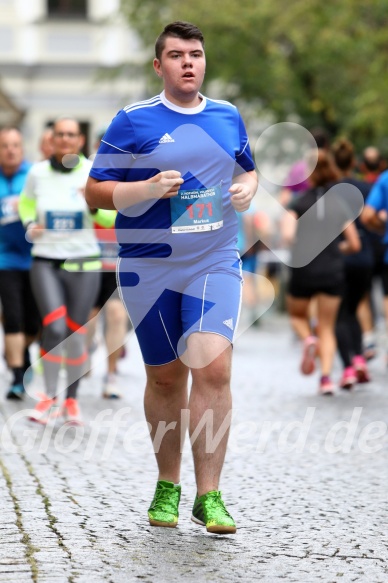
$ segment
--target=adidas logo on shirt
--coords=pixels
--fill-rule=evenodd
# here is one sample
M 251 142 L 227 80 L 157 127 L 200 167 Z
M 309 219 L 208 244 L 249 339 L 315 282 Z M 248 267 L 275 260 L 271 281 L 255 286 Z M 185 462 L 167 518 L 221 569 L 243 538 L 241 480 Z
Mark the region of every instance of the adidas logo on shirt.
M 228 319 L 224 321 L 223 320 L 223 324 L 227 326 L 227 327 L 233 331 L 234 329 L 233 323 L 233 319 L 231 318 L 229 319 Z
M 166 133 L 160 138 L 159 143 L 164 143 L 175 142 L 175 140 L 167 133 Z

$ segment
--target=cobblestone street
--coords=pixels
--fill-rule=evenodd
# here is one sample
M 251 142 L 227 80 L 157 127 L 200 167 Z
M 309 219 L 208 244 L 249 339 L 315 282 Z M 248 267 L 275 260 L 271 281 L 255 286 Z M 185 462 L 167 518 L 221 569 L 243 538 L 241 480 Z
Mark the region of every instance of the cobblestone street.
M 235 344 L 233 378 L 234 411 L 233 426 L 220 488 L 238 527 L 236 536 L 215 536 L 189 521 L 195 490 L 189 443 L 184 447 L 180 517 L 177 529 L 162 529 L 148 526 L 147 511 L 155 487 L 156 466 L 143 415 L 144 372 L 134 335 L 128 341 L 129 354 L 120 364 L 120 381 L 126 397 L 118 402 L 100 398 L 105 356 L 101 347 L 94 356 L 95 368 L 80 386 L 80 400 L 86 427 L 37 426 L 27 422 L 25 410 L 34 406 L 34 400 L 28 395 L 23 403 L 0 401 L 1 448 L 0 455 L 0 582 L 84 583 L 143 581 L 148 583 L 217 581 L 312 582 L 338 583 L 353 582 L 384 583 L 388 582 L 388 430 L 388 378 L 382 351 L 371 363 L 372 383 L 357 386 L 353 392 L 340 391 L 332 398 L 317 395 L 318 376 L 302 377 L 299 373 L 300 345 L 294 340 L 286 317 L 273 314 L 264 316 L 259 327 L 249 329 Z M 42 388 L 42 377 L 36 373 L 30 393 Z M 1 394 L 7 390 L 7 373 L 2 369 Z M 341 371 L 337 361 L 334 377 L 338 381 Z

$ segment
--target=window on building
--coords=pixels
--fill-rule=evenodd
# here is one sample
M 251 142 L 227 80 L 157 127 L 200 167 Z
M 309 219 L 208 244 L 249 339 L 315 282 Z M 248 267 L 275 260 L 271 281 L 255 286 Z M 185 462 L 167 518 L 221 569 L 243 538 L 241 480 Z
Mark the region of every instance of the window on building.
M 86 19 L 87 15 L 87 0 L 48 0 L 48 17 L 59 18 L 73 18 Z

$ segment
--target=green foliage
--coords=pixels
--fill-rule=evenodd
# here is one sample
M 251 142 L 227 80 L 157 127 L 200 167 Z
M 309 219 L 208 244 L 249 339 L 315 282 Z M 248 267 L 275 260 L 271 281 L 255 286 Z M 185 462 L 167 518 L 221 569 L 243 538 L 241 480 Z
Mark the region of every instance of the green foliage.
M 198 25 L 204 33 L 206 44 L 207 68 L 207 83 L 216 80 L 222 83 L 224 97 L 254 103 L 262 111 L 271 111 L 277 121 L 296 120 L 308 127 L 319 125 L 327 128 L 333 135 L 346 134 L 360 147 L 373 143 L 382 146 L 388 133 L 385 96 L 388 92 L 387 66 L 388 62 L 388 0 L 325 0 L 243 0 L 198 0 L 194 3 L 183 3 L 179 0 L 122 0 L 122 11 L 148 47 L 153 45 L 157 36 L 167 23 L 176 20 L 188 20 Z M 147 63 L 147 71 L 152 74 L 152 69 Z

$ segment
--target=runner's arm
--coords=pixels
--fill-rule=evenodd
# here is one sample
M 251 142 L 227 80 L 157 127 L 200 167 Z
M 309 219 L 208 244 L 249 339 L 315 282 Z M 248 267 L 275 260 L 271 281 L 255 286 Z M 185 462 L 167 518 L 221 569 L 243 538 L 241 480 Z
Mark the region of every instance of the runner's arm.
M 172 170 L 161 172 L 148 180 L 135 182 L 100 181 L 89 176 L 86 186 L 85 193 L 85 197 L 88 204 L 91 208 L 109 209 L 111 210 L 115 209 L 120 210 L 151 199 L 170 198 L 177 195 L 180 185 L 184 182 L 179 171 Z
M 385 233 L 386 225 L 387 221 L 385 211 L 379 211 L 370 205 L 366 204 L 361 214 L 360 219 L 363 224 L 369 229 L 374 231 L 382 235 Z

